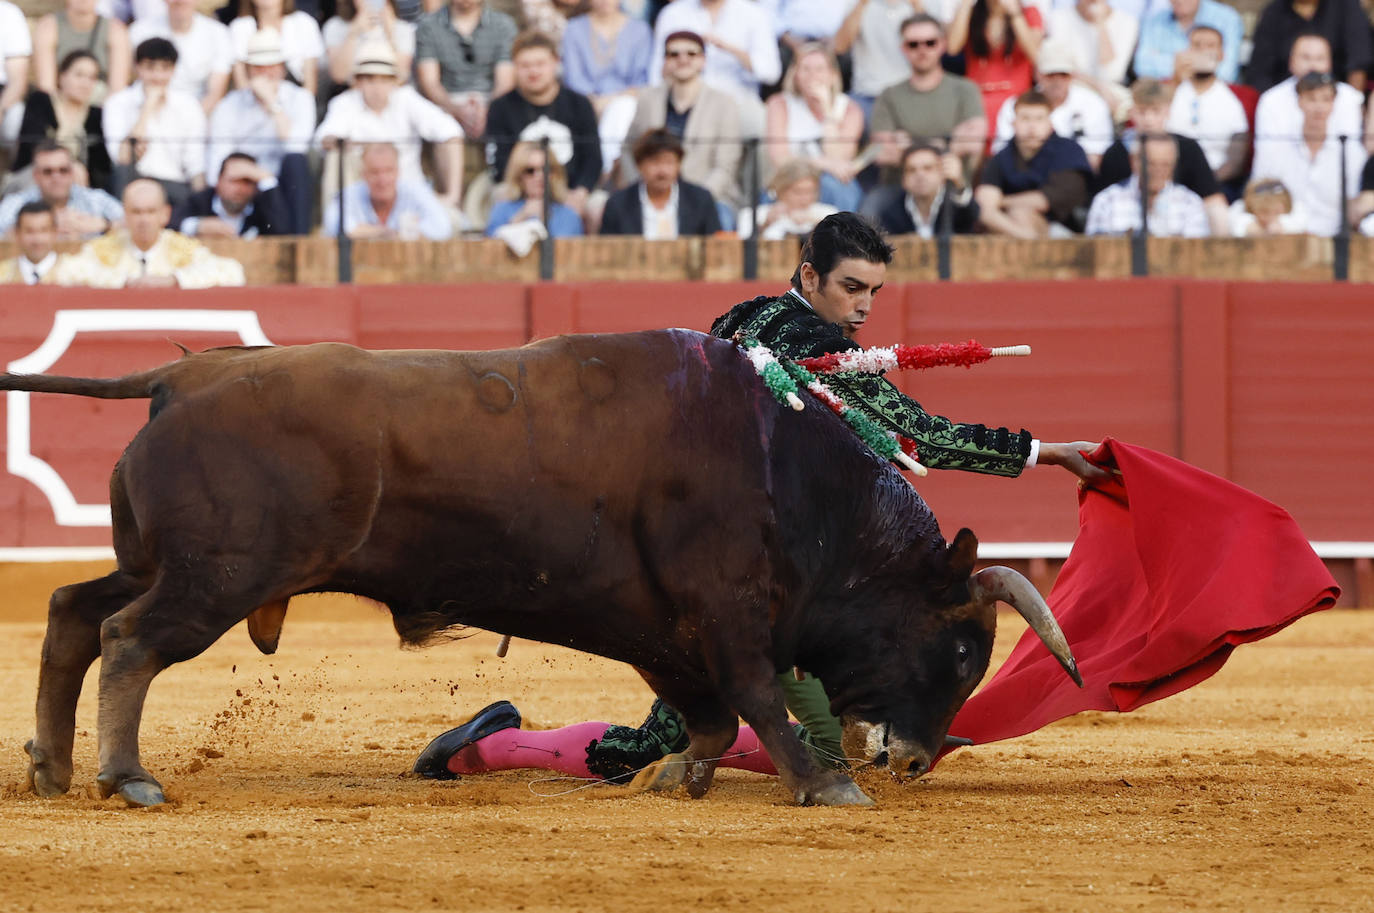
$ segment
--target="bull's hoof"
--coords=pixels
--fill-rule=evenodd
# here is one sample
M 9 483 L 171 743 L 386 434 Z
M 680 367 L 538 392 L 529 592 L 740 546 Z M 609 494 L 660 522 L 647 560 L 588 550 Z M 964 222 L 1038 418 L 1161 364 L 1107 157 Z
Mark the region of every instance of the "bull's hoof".
M 26 785 L 28 789 L 43 798 L 51 798 L 65 794 L 70 787 L 71 777 L 70 769 L 64 774 L 56 771 L 44 752 L 35 746 L 33 741 L 29 740 L 24 747 L 30 759 L 26 774 Z
M 848 806 L 871 806 L 875 804 L 852 780 L 846 779 L 829 783 L 815 790 L 801 790 L 798 794 L 798 802 L 803 805 Z
M 687 775 L 689 762 L 685 754 L 676 753 L 666 755 L 641 770 L 629 784 L 631 791 L 667 791 L 675 789 L 683 783 Z
M 120 786 L 118 793 L 130 807 L 150 807 L 163 804 L 166 800 L 163 792 L 158 784 L 137 780 L 131 780 Z
M 694 799 L 700 799 L 704 797 L 712 785 L 715 768 L 715 764 L 697 760 L 690 765 L 686 779 L 686 785 L 689 796 Z
M 130 807 L 150 807 L 165 803 L 165 798 L 159 783 L 151 778 L 129 777 L 120 778 L 101 773 L 97 778 L 97 782 L 102 798 L 109 798 L 116 794 L 123 798 Z

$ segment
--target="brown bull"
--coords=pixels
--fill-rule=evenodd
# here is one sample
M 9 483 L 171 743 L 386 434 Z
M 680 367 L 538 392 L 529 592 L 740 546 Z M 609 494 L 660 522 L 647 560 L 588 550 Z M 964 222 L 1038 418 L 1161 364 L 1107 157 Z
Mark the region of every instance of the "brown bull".
M 71 782 L 74 715 L 84 673 L 100 656 L 99 789 L 142 806 L 164 801 L 160 785 L 140 764 L 138 732 L 146 689 L 162 668 L 198 655 L 242 619 L 263 652 L 275 650 L 289 598 L 307 592 L 350 592 L 388 605 L 402 640 L 419 644 L 459 624 L 575 648 L 631 663 L 689 722 L 688 790 L 703 795 L 741 717 L 752 724 L 798 802 L 867 803 L 849 778 L 819 769 L 788 726 L 776 673 L 797 664 L 823 680 L 835 712 L 903 774 L 923 772 L 989 661 L 997 597 L 1015 602 L 1074 676 L 1073 660 L 1048 610 L 1023 580 L 996 568 L 970 579 L 977 541 L 965 530 L 947 548 L 932 514 L 906 482 L 815 400 L 802 413 L 779 407 L 733 345 L 694 332 L 664 331 L 613 336 L 562 337 L 513 350 L 485 352 L 365 351 L 341 344 L 209 350 L 145 373 L 112 380 L 3 375 L 0 388 L 151 400 L 150 417 L 120 459 L 110 480 L 116 572 L 54 592 L 42 657 L 35 738 L 29 745 L 31 787 L 43 796 L 65 793 Z

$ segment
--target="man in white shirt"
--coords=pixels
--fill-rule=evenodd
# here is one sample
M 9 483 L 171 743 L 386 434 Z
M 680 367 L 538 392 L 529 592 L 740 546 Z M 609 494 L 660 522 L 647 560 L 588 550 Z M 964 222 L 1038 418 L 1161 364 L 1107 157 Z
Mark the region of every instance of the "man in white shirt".
M 1256 158 L 1266 142 L 1290 142 L 1302 133 L 1304 116 L 1299 106 L 1296 86 L 1299 79 L 1309 73 L 1332 73 L 1331 45 L 1320 35 L 1306 34 L 1294 40 L 1290 53 L 1289 63 L 1290 77 L 1267 90 L 1260 97 L 1255 113 Z M 1327 126 L 1332 136 L 1360 137 L 1363 126 L 1363 93 L 1346 83 L 1335 82 L 1336 100 Z
M 1224 182 L 1235 181 L 1242 176 L 1248 152 L 1249 123 L 1243 106 L 1232 90 L 1216 76 L 1224 45 L 1221 33 L 1207 25 L 1195 25 L 1189 35 L 1189 48 L 1177 56 L 1177 81 L 1166 126 L 1167 131 L 1197 140 L 1218 180 Z
M 245 61 L 249 80 L 248 87 L 230 92 L 216 108 L 210 122 L 206 174 L 218 175 L 227 156 L 235 151 L 249 153 L 263 170 L 276 177 L 286 198 L 289 216 L 286 234 L 308 234 L 311 209 L 311 184 L 306 154 L 314 130 L 315 100 L 306 90 L 286 80 L 285 56 L 276 29 L 263 29 L 249 40 Z
M 0 284 L 22 284 L 33 285 L 52 281 L 52 270 L 60 256 L 53 250 L 56 239 L 56 219 L 52 208 L 45 202 L 35 201 L 26 204 L 19 210 L 15 233 L 20 251 L 18 256 L 0 263 Z
M 315 133 L 315 141 L 332 150 L 341 140 L 356 144 L 382 142 L 395 144 L 399 155 L 400 180 L 425 182 L 420 163 L 420 145 L 422 140 L 437 144 L 435 156 L 443 189 L 438 199 L 454 209 L 460 205 L 463 184 L 462 155 L 463 133 L 456 120 L 409 86 L 399 85 L 394 50 L 384 42 L 369 42 L 359 49 L 355 59 L 353 88 L 334 98 Z
M 28 75 L 32 46 L 28 25 L 22 11 L 7 0 L 0 0 L 0 144 L 8 144 L 17 137 L 28 87 Z
M 1310 233 L 1330 237 L 1336 235 L 1341 227 L 1344 207 L 1358 195 L 1361 175 L 1366 161 L 1366 154 L 1358 136 L 1350 136 L 1344 143 L 1331 132 L 1330 122 L 1333 118 L 1337 95 L 1337 80 L 1327 72 L 1310 72 L 1297 81 L 1298 104 L 1303 118 L 1298 135 L 1284 139 L 1268 138 L 1258 144 L 1251 174 L 1253 179 L 1279 178 L 1289 190 L 1295 207 L 1305 211 L 1307 228 Z M 1342 144 L 1346 155 L 1342 163 Z
M 1038 87 L 1051 104 L 1050 120 L 1056 134 L 1075 140 L 1084 151 L 1094 171 L 1098 168 L 1103 154 L 1113 141 L 1115 133 L 1113 119 L 1107 103 L 1094 91 L 1076 83 L 1073 58 L 1058 39 L 1046 39 L 1041 45 L 1038 68 L 1040 75 Z M 992 151 L 996 152 L 1011 141 L 1014 132 L 1015 98 L 1009 98 L 999 109 Z
M 135 20 L 129 27 L 130 43 L 134 48 L 149 38 L 159 37 L 168 39 L 177 49 L 178 59 L 170 87 L 187 93 L 200 100 L 207 118 L 226 93 L 233 64 L 233 49 L 227 27 L 217 20 L 196 11 L 196 0 L 167 0 L 165 14 Z
M 1176 141 L 1168 135 L 1156 135 L 1144 140 L 1146 160 L 1145 176 L 1148 205 L 1148 235 L 1158 237 L 1168 236 L 1194 238 L 1206 237 L 1211 235 L 1207 213 L 1201 197 L 1172 180 L 1178 154 Z M 1089 235 L 1122 235 L 1141 231 L 1141 144 L 1133 134 L 1129 139 L 1132 176 L 1127 180 L 1104 189 L 1094 198 L 1088 213 L 1085 232 Z
M 187 93 L 169 87 L 178 56 L 175 45 L 165 38 L 150 38 L 140 44 L 135 51 L 136 83 L 106 99 L 103 111 L 103 129 L 110 157 L 115 164 L 113 189 L 118 192 L 135 177 L 153 178 L 162 184 L 170 199 L 176 204 L 205 185 L 205 150 L 207 123 L 200 101 Z
M 1139 30 L 1139 19 L 1106 0 L 1079 0 L 1053 9 L 1046 19 L 1046 33 L 1062 44 L 1069 57 L 1072 70 L 1098 93 L 1109 99 L 1118 100 L 1124 95 L 1123 85 L 1134 51 Z
M 662 80 L 665 40 L 668 35 L 684 31 L 700 34 L 708 44 L 704 78 L 708 84 L 732 92 L 740 108 L 744 136 L 756 136 L 762 134 L 764 111 L 758 94 L 760 86 L 778 82 L 783 72 L 772 18 L 767 9 L 752 0 L 675 0 L 660 12 L 655 25 L 654 55 L 649 68 L 650 83 L 657 86 Z

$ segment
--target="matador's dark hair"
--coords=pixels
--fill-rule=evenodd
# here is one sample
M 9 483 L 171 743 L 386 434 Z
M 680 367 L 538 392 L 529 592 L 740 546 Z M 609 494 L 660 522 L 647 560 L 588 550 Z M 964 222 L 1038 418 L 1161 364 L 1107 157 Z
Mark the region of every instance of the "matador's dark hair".
M 852 212 L 838 212 L 826 217 L 817 224 L 803 244 L 800 259 L 801 264 L 809 261 L 820 277 L 822 285 L 839 261 L 852 258 L 874 263 L 891 264 L 894 248 L 887 243 L 881 231 L 868 218 Z M 801 290 L 800 264 L 791 279 L 794 288 Z

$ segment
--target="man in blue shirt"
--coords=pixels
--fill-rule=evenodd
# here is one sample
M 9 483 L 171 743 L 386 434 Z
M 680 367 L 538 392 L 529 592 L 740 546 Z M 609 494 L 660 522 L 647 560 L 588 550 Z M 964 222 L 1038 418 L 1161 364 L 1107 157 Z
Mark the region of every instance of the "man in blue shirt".
M 121 203 L 103 190 L 88 188 L 75 182 L 75 163 L 69 150 L 53 140 L 44 140 L 34 151 L 32 172 L 34 183 L 29 189 L 8 195 L 0 204 L 0 236 L 6 236 L 14 229 L 19 211 L 25 204 L 41 200 L 52 209 L 56 223 L 58 241 L 85 240 L 103 235 L 113 225 L 122 223 L 124 213 Z
M 362 155 L 362 181 L 349 185 L 333 200 L 324 217 L 323 235 L 336 237 L 340 229 L 340 203 L 343 209 L 343 230 L 353 239 L 447 240 L 452 236 L 453 226 L 449 214 L 426 183 L 412 180 L 400 181 L 397 147 L 389 143 L 375 143 L 367 146 Z
M 1016 99 L 1012 141 L 996 153 L 984 166 L 974 193 L 982 224 L 989 232 L 1025 239 L 1050 238 L 1052 224 L 1074 231 L 1081 223 L 1082 213 L 1088 201 L 1088 184 L 1092 172 L 1085 153 L 1076 141 L 1056 135 L 1050 117 L 1051 106 L 1047 97 L 1037 90 L 1029 90 Z
M 1171 0 L 1169 9 L 1150 14 L 1142 21 L 1134 62 L 1136 78 L 1150 78 L 1171 82 L 1175 76 L 1175 58 L 1178 53 L 1187 49 L 1189 32 L 1196 25 L 1205 25 L 1219 32 L 1223 39 L 1223 58 L 1216 74 L 1226 83 L 1235 83 L 1239 76 L 1239 55 L 1244 29 L 1240 15 L 1235 9 L 1217 0 Z

